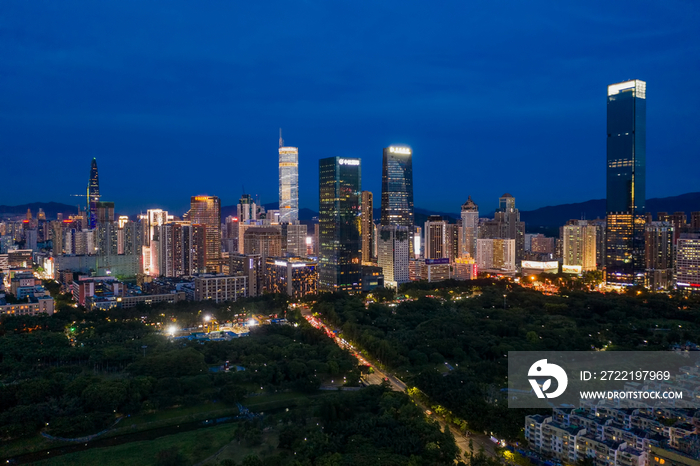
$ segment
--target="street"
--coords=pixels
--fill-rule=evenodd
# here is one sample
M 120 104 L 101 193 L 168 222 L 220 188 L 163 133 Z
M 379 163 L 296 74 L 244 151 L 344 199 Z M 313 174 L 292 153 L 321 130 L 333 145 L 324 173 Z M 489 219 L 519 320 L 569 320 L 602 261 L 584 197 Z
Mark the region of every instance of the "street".
M 369 366 L 373 373 L 363 375 L 362 380 L 369 385 L 380 384 L 386 379 L 390 384 L 393 391 L 406 392 L 407 388 L 406 384 L 393 375 L 383 371 L 378 368 L 361 355 L 359 353 L 354 346 L 337 335 L 323 322 L 318 318 L 313 316 L 310 309 L 305 306 L 301 306 L 301 312 L 303 317 L 314 327 L 323 330 L 329 338 L 332 338 L 341 348 L 348 349 L 358 360 L 360 364 Z M 474 454 L 478 453 L 479 449 L 483 448 L 485 454 L 489 456 L 496 456 L 495 449 L 495 443 L 491 441 L 490 436 L 479 434 L 471 434 L 471 437 L 467 438 L 452 424 L 449 427 L 462 454 L 468 452 Z M 427 415 L 430 419 L 438 422 L 443 432 L 447 423 L 440 416 L 433 414 Z M 416 403 L 424 413 L 430 408 L 417 401 Z M 470 451 L 469 444 L 470 438 L 474 449 Z

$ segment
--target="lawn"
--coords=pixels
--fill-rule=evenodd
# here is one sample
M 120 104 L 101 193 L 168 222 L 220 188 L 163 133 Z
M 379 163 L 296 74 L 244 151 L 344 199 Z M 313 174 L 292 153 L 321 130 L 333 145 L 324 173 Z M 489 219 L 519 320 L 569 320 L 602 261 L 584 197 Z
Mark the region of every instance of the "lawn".
M 275 450 L 277 445 L 277 436 L 273 434 L 266 434 L 261 445 L 254 447 L 247 447 L 240 444 L 233 437 L 238 424 L 227 424 L 220 426 L 201 429 L 162 437 L 154 440 L 133 442 L 117 446 L 102 448 L 96 448 L 80 452 L 65 455 L 35 463 L 44 466 L 65 466 L 78 464 L 82 466 L 146 466 L 155 464 L 158 453 L 162 451 L 176 451 L 182 455 L 185 464 L 194 464 L 202 461 L 213 455 L 224 447 L 226 447 L 216 459 L 233 458 L 239 460 L 250 454 L 257 454 L 262 456 Z M 210 463 L 215 464 L 213 458 Z

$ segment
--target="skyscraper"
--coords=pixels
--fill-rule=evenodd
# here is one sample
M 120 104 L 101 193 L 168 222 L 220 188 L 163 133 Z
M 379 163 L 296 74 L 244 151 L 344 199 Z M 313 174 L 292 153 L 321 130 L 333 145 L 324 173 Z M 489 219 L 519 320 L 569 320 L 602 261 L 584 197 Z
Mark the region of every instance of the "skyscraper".
M 646 131 L 646 82 L 638 80 L 632 80 L 608 86 L 607 109 L 607 170 L 606 279 L 608 284 L 628 285 L 644 285 L 645 267 L 644 247 L 645 217 Z
M 373 210 L 373 194 L 369 191 L 362 191 L 361 198 L 361 231 L 362 243 L 361 247 L 362 255 L 362 263 L 367 264 L 372 263 L 374 258 L 374 233 Z
M 409 227 L 411 234 L 414 226 L 414 210 L 412 164 L 412 149 L 405 146 L 392 146 L 383 149 L 382 195 L 381 208 L 381 225 L 396 225 Z
M 398 288 L 398 285 L 409 281 L 409 232 L 411 231 L 408 227 L 393 225 L 381 225 L 378 230 L 378 236 L 377 240 L 378 246 L 378 264 L 382 269 L 385 286 L 392 288 Z
M 92 159 L 89 181 L 87 188 L 87 201 L 88 223 L 90 229 L 94 229 L 96 227 L 97 219 L 97 203 L 100 199 L 98 170 L 96 161 L 96 157 Z
M 462 205 L 461 212 L 461 218 L 462 222 L 461 229 L 461 248 L 460 257 L 466 258 L 469 257 L 475 260 L 476 256 L 476 243 L 478 236 L 478 228 L 479 218 L 478 205 L 475 204 L 470 195 L 467 201 Z
M 668 222 L 657 222 L 648 223 L 645 227 L 645 253 L 646 281 L 645 286 L 655 291 L 671 287 L 673 283 L 674 261 L 674 228 L 672 224 Z
M 191 202 L 190 219 L 193 225 L 197 224 L 205 226 L 205 245 L 204 249 L 206 257 L 203 262 L 207 273 L 221 272 L 221 208 L 220 199 L 215 196 L 191 196 Z
M 361 291 L 361 265 L 360 212 L 361 170 L 360 159 L 354 158 L 331 157 L 319 160 L 319 291 Z
M 424 242 L 424 255 L 425 259 L 435 259 L 448 258 L 448 252 L 447 221 L 443 220 L 441 216 L 429 216 L 425 223 L 424 230 L 425 239 Z
M 593 225 L 589 225 L 587 221 L 583 220 L 572 220 L 560 229 L 560 235 L 562 242 L 562 246 L 563 266 L 569 266 L 580 267 L 580 271 L 585 272 L 596 270 L 597 262 L 596 245 L 597 247 L 597 228 Z
M 279 208 L 280 216 L 279 223 L 292 223 L 298 220 L 299 213 L 298 152 L 298 147 L 287 147 L 283 145 L 283 141 L 280 128 L 279 151 Z

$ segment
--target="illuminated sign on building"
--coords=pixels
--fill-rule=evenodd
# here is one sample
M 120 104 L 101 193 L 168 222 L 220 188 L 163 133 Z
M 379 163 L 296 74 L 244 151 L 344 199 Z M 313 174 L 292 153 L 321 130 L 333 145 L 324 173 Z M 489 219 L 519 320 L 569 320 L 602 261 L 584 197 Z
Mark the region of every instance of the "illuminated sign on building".
M 340 158 L 339 160 L 339 164 L 341 165 L 358 166 L 360 165 L 360 159 L 346 159 Z
M 521 261 L 522 268 L 528 269 L 547 270 L 554 269 L 558 269 L 559 264 L 558 261 Z
M 438 265 L 449 264 L 450 262 L 449 258 L 440 258 L 436 259 L 426 259 L 425 262 L 426 265 Z
M 565 273 L 571 273 L 578 274 L 582 273 L 582 266 L 578 265 L 563 265 L 562 268 L 562 272 Z
M 411 149 L 407 147 L 398 147 L 392 146 L 388 149 L 391 153 L 402 154 L 410 155 L 411 153 Z

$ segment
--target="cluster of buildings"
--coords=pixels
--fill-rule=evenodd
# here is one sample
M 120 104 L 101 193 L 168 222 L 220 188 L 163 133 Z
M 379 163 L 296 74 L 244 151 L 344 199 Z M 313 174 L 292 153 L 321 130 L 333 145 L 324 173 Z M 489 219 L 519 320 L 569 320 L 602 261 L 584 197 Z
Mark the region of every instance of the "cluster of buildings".
M 0 316 L 5 315 L 14 315 L 18 316 L 29 315 L 35 315 L 45 313 L 50 315 L 54 313 L 54 300 L 43 286 L 41 280 L 35 277 L 30 264 L 29 268 L 20 266 L 7 269 L 10 273 L 0 273 Z
M 20 249 L 29 252 L 30 261 L 42 266 L 45 276 L 59 280 L 66 291 L 85 278 L 110 276 L 122 279 L 136 279 L 138 286 L 163 278 L 174 279 L 189 277 L 195 290 L 195 275 L 237 291 L 220 293 L 218 285 L 202 285 L 202 300 L 283 292 L 295 298 L 318 291 L 366 291 L 378 286 L 396 287 L 413 280 L 473 279 L 479 272 L 506 276 L 518 273 L 603 271 L 608 286 L 643 285 L 655 290 L 671 288 L 700 289 L 700 212 L 667 214 L 659 211 L 655 221 L 645 210 L 645 146 L 646 82 L 634 80 L 608 86 L 607 169 L 607 213 L 605 219 L 569 221 L 560 228 L 559 238 L 527 233 L 514 197 L 508 193 L 500 197 L 493 218 L 480 218 L 478 205 L 468 196 L 458 219 L 430 216 L 416 223 L 413 189 L 412 148 L 400 144 L 383 148 L 381 197 L 376 222 L 374 193 L 362 190 L 362 159 L 333 156 L 319 160 L 319 214 L 312 222 L 299 221 L 299 148 L 286 145 L 279 134 L 279 209 L 266 211 L 251 195 L 243 194 L 236 207 L 236 214 L 223 218 L 220 198 L 207 195 L 191 196 L 189 211 L 179 216 L 158 208 L 133 217 L 115 215 L 114 203 L 101 200 L 97 161 L 92 159 L 85 210 L 49 221 L 41 209 L 35 219 L 29 211 L 24 219 L 0 222 L 0 272 L 9 273 L 9 254 Z

